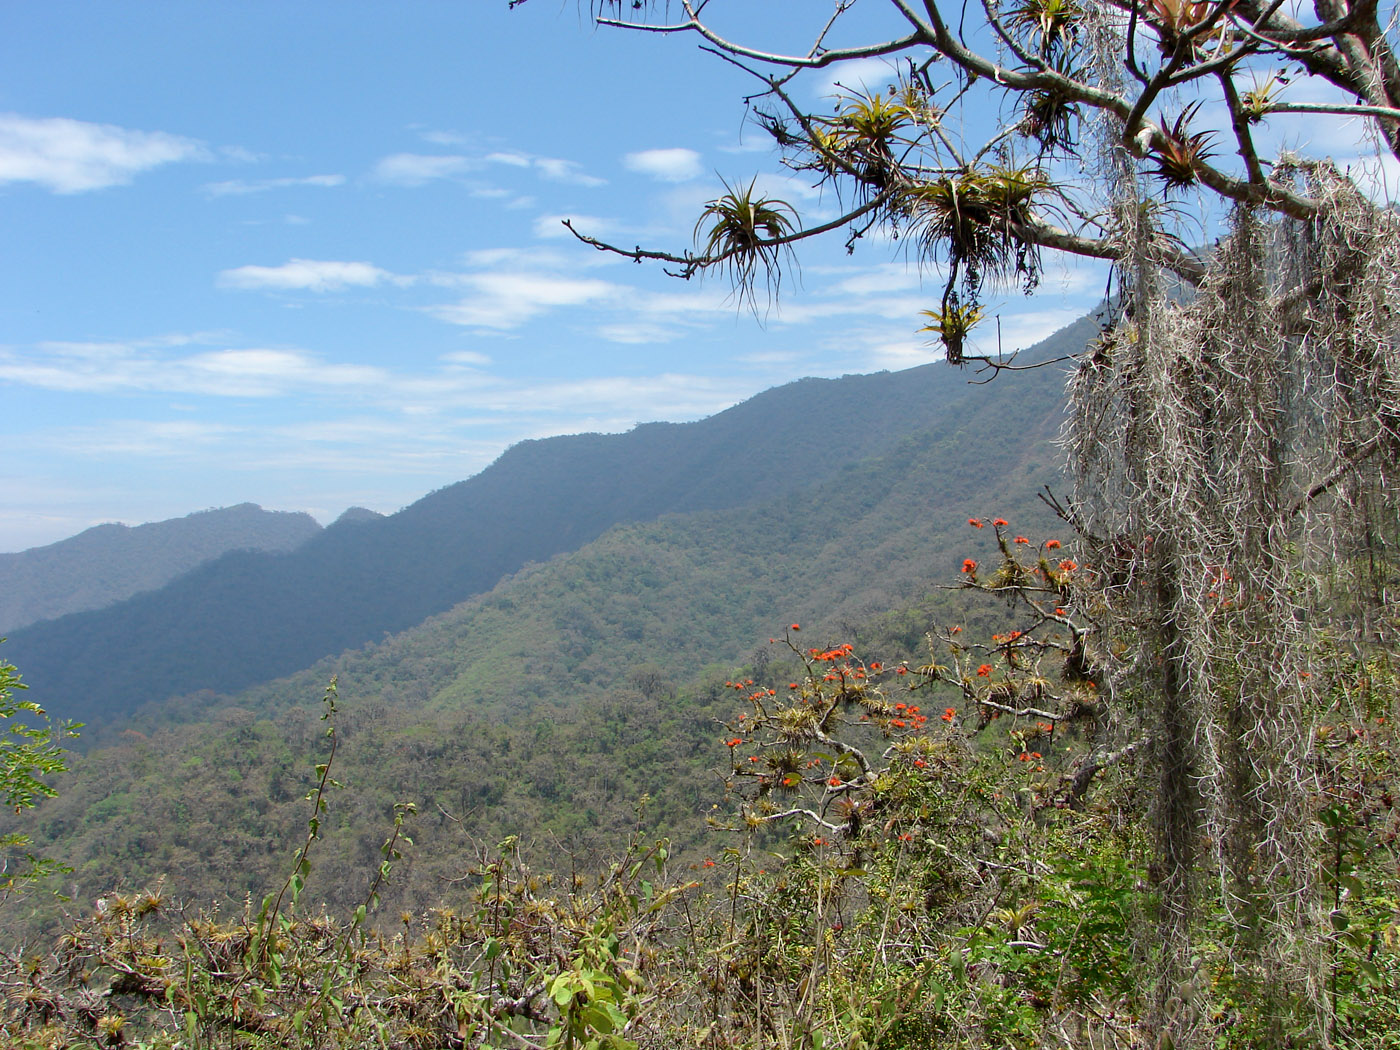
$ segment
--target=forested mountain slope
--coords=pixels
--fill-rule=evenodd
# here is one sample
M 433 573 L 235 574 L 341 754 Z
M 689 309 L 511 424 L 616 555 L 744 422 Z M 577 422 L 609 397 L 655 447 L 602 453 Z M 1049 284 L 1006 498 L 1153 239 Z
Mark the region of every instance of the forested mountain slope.
M 114 523 L 98 525 L 62 541 L 16 553 L 0 554 L 0 635 L 35 622 L 71 613 L 103 608 L 142 592 L 154 590 L 203 563 L 234 550 L 291 551 L 320 532 L 320 526 L 309 514 L 267 511 L 254 504 L 246 503 L 132 527 Z
M 644 822 L 697 850 L 716 794 L 712 770 L 725 760 L 715 718 L 733 714 L 734 697 L 722 683 L 742 670 L 783 683 L 793 674 L 791 652 L 767 642 L 794 621 L 814 646 L 850 639 L 876 659 L 922 659 L 926 630 L 966 611 L 938 583 L 955 583 L 974 537 L 966 518 L 1001 514 L 1041 539 L 1055 526 L 1035 491 L 1057 478 L 1060 373 L 1049 369 L 982 387 L 961 386 L 956 404 L 879 456 L 857 459 L 832 453 L 819 469 L 804 469 L 805 486 L 772 484 L 746 507 L 702 510 L 613 527 L 579 550 L 526 568 L 482 594 L 406 632 L 232 698 L 207 693 L 141 711 L 117 744 L 78 758 L 74 773 L 39 813 L 37 843 L 77 868 L 71 889 L 82 896 L 179 872 L 179 893 L 204 898 L 265 892 L 308 817 L 304 797 L 323 747 L 318 701 L 332 674 L 339 678 L 340 709 L 336 775 L 346 786 L 333 800 L 317 855 L 319 891 L 349 901 L 362 895 L 395 801 L 419 804 L 413 859 L 396 873 L 392 894 L 404 903 L 438 901 L 480 838 L 523 832 L 565 864 L 553 841 L 585 851 L 632 826 L 640 797 L 651 796 Z M 847 405 L 831 407 L 832 419 L 871 412 L 857 383 Z
M 851 463 L 892 450 L 907 438 L 936 428 L 949 449 L 935 472 L 923 471 L 907 479 L 928 499 L 941 499 L 952 483 L 972 482 L 968 494 L 991 480 L 980 461 L 994 432 L 1029 435 L 1016 413 L 1043 421 L 1056 414 L 1061 377 L 1047 373 L 1022 381 L 970 387 L 968 373 L 939 364 L 893 373 L 803 381 L 776 388 L 706 420 L 687 424 L 648 424 L 621 435 L 585 435 L 521 443 L 478 476 L 436 492 L 389 518 L 333 525 L 290 554 L 236 553 L 202 567 L 162 589 L 99 612 L 78 614 L 13 633 L 6 656 L 23 669 L 31 696 L 59 716 L 110 727 L 143 703 L 202 690 L 228 693 L 298 670 L 322 658 L 408 628 L 493 585 L 522 567 L 584 546 L 615 524 L 653 520 L 664 514 L 753 506 L 786 494 L 795 500 Z M 1064 345 L 1082 346 L 1095 329 L 1087 319 L 1055 336 L 1037 351 L 1048 356 Z M 864 499 L 858 483 L 842 500 Z

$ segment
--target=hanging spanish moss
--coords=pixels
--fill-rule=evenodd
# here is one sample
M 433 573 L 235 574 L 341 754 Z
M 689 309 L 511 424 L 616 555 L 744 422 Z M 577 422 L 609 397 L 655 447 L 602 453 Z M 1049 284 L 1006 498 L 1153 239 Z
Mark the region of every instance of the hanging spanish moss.
M 1223 922 L 1240 983 L 1278 1001 L 1278 1016 L 1325 1007 L 1320 974 L 1326 917 L 1317 877 L 1315 724 L 1326 706 L 1325 677 L 1313 671 L 1321 653 L 1349 645 L 1361 657 L 1368 646 L 1391 640 L 1397 507 L 1391 475 L 1400 453 L 1400 219 L 1375 205 L 1329 166 L 1296 164 L 1276 176 L 1301 182 L 1324 205 L 1312 220 L 1282 218 L 1239 207 L 1199 286 L 1188 293 L 1155 262 L 1161 236 L 1137 200 L 1122 205 L 1126 258 L 1115 318 L 1080 364 L 1071 382 L 1072 420 L 1067 436 L 1078 487 L 1075 504 L 1110 619 L 1132 642 L 1117 663 L 1116 696 L 1148 738 L 1155 758 L 1157 855 L 1152 874 L 1159 898 L 1156 948 L 1163 972 L 1160 1026 L 1186 1047 L 1199 1030 L 1190 974 L 1198 964 L 1199 907 L 1206 899 Z M 1290 1004 L 1281 1000 L 1287 987 L 1305 991 Z

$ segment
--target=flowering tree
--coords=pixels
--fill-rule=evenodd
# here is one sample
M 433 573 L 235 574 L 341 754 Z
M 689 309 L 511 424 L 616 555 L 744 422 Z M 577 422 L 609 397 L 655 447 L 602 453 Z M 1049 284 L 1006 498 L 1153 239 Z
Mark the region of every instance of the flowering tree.
M 1356 661 L 1392 645 L 1398 512 L 1391 474 L 1400 458 L 1400 224 L 1377 179 L 1280 145 L 1290 115 L 1370 130 L 1380 161 L 1400 157 L 1400 69 L 1392 41 L 1395 7 L 1358 0 L 1316 0 L 1312 8 L 1251 0 L 993 0 L 952 10 L 934 0 L 835 1 L 813 19 L 806 49 L 784 54 L 746 37 L 748 6 L 712 0 L 593 0 L 597 23 L 621 31 L 694 36 L 705 50 L 753 74 L 752 114 L 792 172 L 833 190 L 846 207 L 838 219 L 807 226 L 791 205 L 739 182 L 715 197 L 696 224 L 696 251 L 617 247 L 573 231 L 595 249 L 664 264 L 679 278 L 726 272 L 751 304 L 759 280 L 773 290 L 790 255 L 807 238 L 888 232 L 944 278 L 924 327 L 955 364 L 1009 365 L 969 353 L 969 334 L 985 312 L 984 289 L 997 282 L 1035 289 L 1047 251 L 1107 260 L 1112 268 L 1101 336 L 1072 361 L 1069 445 L 1074 492 L 1056 507 L 1072 525 L 1119 655 L 1103 685 L 1130 707 L 1155 766 L 1161 980 L 1157 1028 L 1179 1046 L 1199 1040 L 1198 1015 L 1186 1001 L 1199 896 L 1209 886 L 1234 918 L 1238 951 L 1258 968 L 1263 995 L 1293 979 L 1321 1005 L 1320 890 L 1316 875 L 1312 728 L 1330 701 L 1314 664 L 1325 650 Z M 800 105 L 794 79 L 850 59 L 887 59 L 889 86 L 873 93 L 847 91 L 821 112 Z M 848 24 L 880 8 L 888 31 L 853 40 Z M 987 133 L 958 114 L 999 115 Z

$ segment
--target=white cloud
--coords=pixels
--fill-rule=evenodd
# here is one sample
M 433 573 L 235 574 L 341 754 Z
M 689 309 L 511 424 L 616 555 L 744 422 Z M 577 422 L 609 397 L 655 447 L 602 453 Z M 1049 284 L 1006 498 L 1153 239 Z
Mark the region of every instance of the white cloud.
M 627 154 L 623 159 L 624 166 L 630 170 L 667 182 L 683 182 L 698 178 L 702 174 L 701 155 L 693 150 L 682 148 L 665 148 L 648 150 Z
M 428 313 L 451 324 L 498 330 L 515 329 L 542 313 L 561 307 L 572 307 L 614 299 L 624 290 L 619 286 L 599 280 L 580 279 L 535 272 L 463 274 L 457 282 L 475 293 L 454 304 L 445 304 L 429 308 Z
M 922 282 L 917 268 L 897 263 L 879 264 L 863 272 L 854 273 L 839 281 L 835 287 L 836 292 L 843 295 L 887 294 L 898 291 L 906 291 L 919 288 Z
M 574 433 L 588 429 L 621 430 L 637 422 L 641 411 L 646 419 L 692 419 L 724 409 L 754 392 L 743 380 L 682 373 L 665 373 L 647 376 L 605 376 L 553 382 L 515 383 L 472 395 L 472 406 L 483 410 L 537 418 L 540 422 L 533 436 Z
M 244 290 L 272 289 L 277 290 L 305 290 L 317 292 L 336 291 L 349 286 L 372 286 L 395 277 L 388 272 L 365 262 L 322 261 L 301 259 L 293 259 L 283 265 L 274 267 L 248 265 L 221 272 L 218 279 L 221 286 Z
M 538 156 L 515 150 L 492 152 L 485 157 L 485 162 L 521 169 L 533 169 L 544 178 L 552 181 L 587 187 L 605 186 L 607 180 L 585 173 L 578 162 L 563 159 Z
M 767 366 L 778 365 L 786 366 L 802 358 L 798 352 L 790 350 L 775 350 L 738 355 L 735 359 L 748 364 Z
M 516 152 L 495 152 L 487 155 L 486 161 L 496 163 L 500 163 L 515 167 L 525 168 L 530 166 L 531 158 L 527 155 Z
M 455 351 L 441 355 L 441 360 L 450 364 L 456 364 L 474 366 L 486 366 L 492 364 L 492 359 L 489 355 L 472 351 Z
M 602 325 L 597 329 L 598 336 L 614 343 L 642 345 L 662 343 L 672 341 L 681 334 L 679 330 L 654 323 L 642 321 L 640 322 L 622 322 Z
M 443 131 L 428 131 L 421 134 L 423 140 L 435 145 L 446 146 L 461 146 L 467 143 L 467 137 L 457 132 Z
M 129 183 L 135 175 L 164 164 L 205 158 L 208 152 L 197 141 L 161 132 L 135 131 L 111 125 L 84 122 L 67 118 L 30 118 L 11 113 L 0 115 L 0 182 L 34 182 L 60 194 L 72 194 Z
M 478 165 L 468 157 L 457 155 L 429 155 L 401 153 L 385 157 L 377 163 L 371 176 L 379 181 L 402 186 L 418 186 L 434 180 L 455 177 L 477 169 Z
M 555 181 L 588 187 L 595 187 L 605 185 L 607 180 L 583 173 L 581 165 L 573 161 L 554 158 L 535 158 L 534 165 L 545 178 Z
M 217 152 L 220 157 L 233 162 L 243 164 L 259 163 L 268 159 L 266 156 L 256 153 L 242 146 L 220 146 Z
M 990 316 L 973 330 L 973 340 L 978 352 L 993 355 L 1000 353 L 1009 354 L 1035 345 L 1082 317 L 1087 311 L 1087 307 L 1058 307 L 1046 309 L 1034 309 L 1020 313 L 1002 312 L 997 316 Z
M 634 308 L 645 313 L 675 319 L 688 315 L 703 315 L 714 314 L 734 317 L 739 312 L 733 292 L 726 289 L 721 280 L 698 285 L 675 285 L 675 287 L 686 287 L 686 291 L 653 293 L 633 298 L 632 303 Z
M 534 235 L 541 239 L 571 238 L 573 236 L 564 225 L 566 219 L 581 233 L 600 238 L 605 238 L 622 230 L 614 221 L 597 216 L 574 213 L 553 213 L 538 216 L 534 221 L 533 228 Z
M 192 378 L 196 386 L 202 386 L 201 380 L 207 380 L 207 389 L 246 396 L 273 396 L 294 387 L 307 388 L 313 383 L 325 386 L 360 387 L 385 379 L 383 370 L 367 366 L 345 365 L 327 365 L 300 351 L 264 349 L 228 349 L 196 355 L 179 364 Z
M 842 62 L 826 68 L 812 84 L 815 97 L 825 100 L 834 96 L 849 97 L 854 94 L 872 95 L 884 92 L 888 86 L 898 81 L 898 71 L 893 61 L 883 58 L 865 58 Z
M 462 262 L 473 269 L 508 269 L 517 270 L 559 269 L 579 265 L 580 257 L 572 251 L 558 251 L 551 248 L 491 248 L 471 250 L 463 253 Z M 460 284 L 468 276 L 460 273 L 434 275 L 439 284 Z
M 928 307 L 929 298 L 921 295 L 870 295 L 838 294 L 835 298 L 799 297 L 794 295 L 779 298 L 772 311 L 770 321 L 784 325 L 803 324 L 835 317 L 852 316 L 867 316 L 891 319 L 914 319 L 919 310 Z
M 60 430 L 50 434 L 46 443 L 53 447 L 85 454 L 97 446 L 107 456 L 140 455 L 161 458 L 203 456 L 212 448 L 238 432 L 238 428 L 225 424 L 197 421 L 114 420 L 105 422 L 101 428 L 77 426 Z
M 345 176 L 338 174 L 325 174 L 300 177 L 288 177 L 257 180 L 231 180 L 207 184 L 203 189 L 211 196 L 245 195 L 259 193 L 275 189 L 304 186 L 308 187 L 331 188 L 343 185 L 346 181 Z
M 370 174 L 377 181 L 408 187 L 419 186 L 435 180 L 457 178 L 471 172 L 479 171 L 486 165 L 500 165 L 517 169 L 530 169 L 547 180 L 587 187 L 606 185 L 606 180 L 586 173 L 578 162 L 558 158 L 542 157 L 515 150 L 491 152 L 480 158 L 458 154 L 433 154 L 399 153 L 382 158 Z
M 871 343 L 867 348 L 870 368 L 897 371 L 944 359 L 944 352 L 941 346 L 934 346 L 910 336 L 896 337 Z
M 390 388 L 392 376 L 380 367 L 327 363 L 307 352 L 287 349 L 239 348 L 203 351 L 182 355 L 168 353 L 173 344 L 163 339 L 125 343 L 44 343 L 30 352 L 0 351 L 0 379 L 49 390 L 88 393 L 156 392 L 238 397 L 272 397 L 298 392 L 319 394 L 357 389 L 377 396 Z

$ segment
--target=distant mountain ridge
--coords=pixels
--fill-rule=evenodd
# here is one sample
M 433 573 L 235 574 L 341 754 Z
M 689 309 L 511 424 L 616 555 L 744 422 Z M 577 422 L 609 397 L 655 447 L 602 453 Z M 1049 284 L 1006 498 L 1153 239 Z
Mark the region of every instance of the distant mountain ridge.
M 321 526 L 307 513 L 268 511 L 250 502 L 132 527 L 114 523 L 98 525 L 62 541 L 16 553 L 0 554 L 0 634 L 37 622 L 77 612 L 103 608 L 146 591 L 154 590 L 205 562 L 235 550 L 290 551 L 321 531 Z
M 490 589 L 528 564 L 580 549 L 614 526 L 672 515 L 750 506 L 814 490 L 855 462 L 882 455 L 933 426 L 948 450 L 950 479 L 919 478 L 932 491 L 951 480 L 966 494 L 987 434 L 966 430 L 955 407 L 975 399 L 988 409 L 968 412 L 976 427 L 993 426 L 992 401 L 1015 416 L 1043 421 L 1058 412 L 1060 376 L 971 388 L 967 372 L 928 364 L 905 372 L 804 380 L 773 389 L 705 420 L 684 424 L 652 423 L 615 435 L 589 434 L 525 442 L 510 449 L 479 475 L 431 494 L 392 517 L 336 523 L 291 554 L 234 553 L 203 566 L 157 591 L 102 611 L 78 614 L 13 633 L 4 655 L 20 667 L 35 699 L 57 716 L 110 726 L 142 705 L 203 690 L 227 694 L 303 669 L 322 659 L 406 629 Z M 1096 329 L 1086 320 L 1041 345 L 1045 357 L 1082 346 Z M 1035 440 L 1053 436 L 1037 424 Z
M 721 683 L 741 673 L 780 687 L 803 672 L 781 637 L 793 622 L 799 646 L 853 642 L 866 660 L 927 662 L 927 631 L 956 622 L 978 637 L 1005 627 L 1006 606 L 958 588 L 964 557 L 995 558 L 994 530 L 969 528 L 967 518 L 1004 516 L 1036 543 L 1068 532 L 1035 494 L 1062 475 L 1054 441 L 1062 419 L 1063 372 L 1049 369 L 956 391 L 931 420 L 872 457 L 845 457 L 830 448 L 798 487 L 776 488 L 740 506 L 663 514 L 650 521 L 615 524 L 587 545 L 514 572 L 491 589 L 403 631 L 233 696 L 204 693 L 146 707 L 84 757 L 39 814 L 36 842 L 74 866 L 73 896 L 93 898 L 117 883 L 148 886 L 167 873 L 194 899 L 257 899 L 285 864 L 286 846 L 304 836 L 306 779 L 325 748 L 319 699 L 332 675 L 338 679 L 336 776 L 347 789 L 331 806 L 317 850 L 317 892 L 352 907 L 364 896 L 361 875 L 379 864 L 384 815 L 400 800 L 418 804 L 413 859 L 396 870 L 385 912 L 431 908 L 479 844 L 526 832 L 559 864 L 567 851 L 601 848 L 637 830 L 642 796 L 648 830 L 695 851 L 714 803 L 714 770 L 726 760 L 719 725 L 735 715 L 738 697 Z M 857 418 L 882 406 L 852 402 Z M 842 380 L 834 390 L 869 390 Z M 794 447 L 791 462 L 811 462 Z

